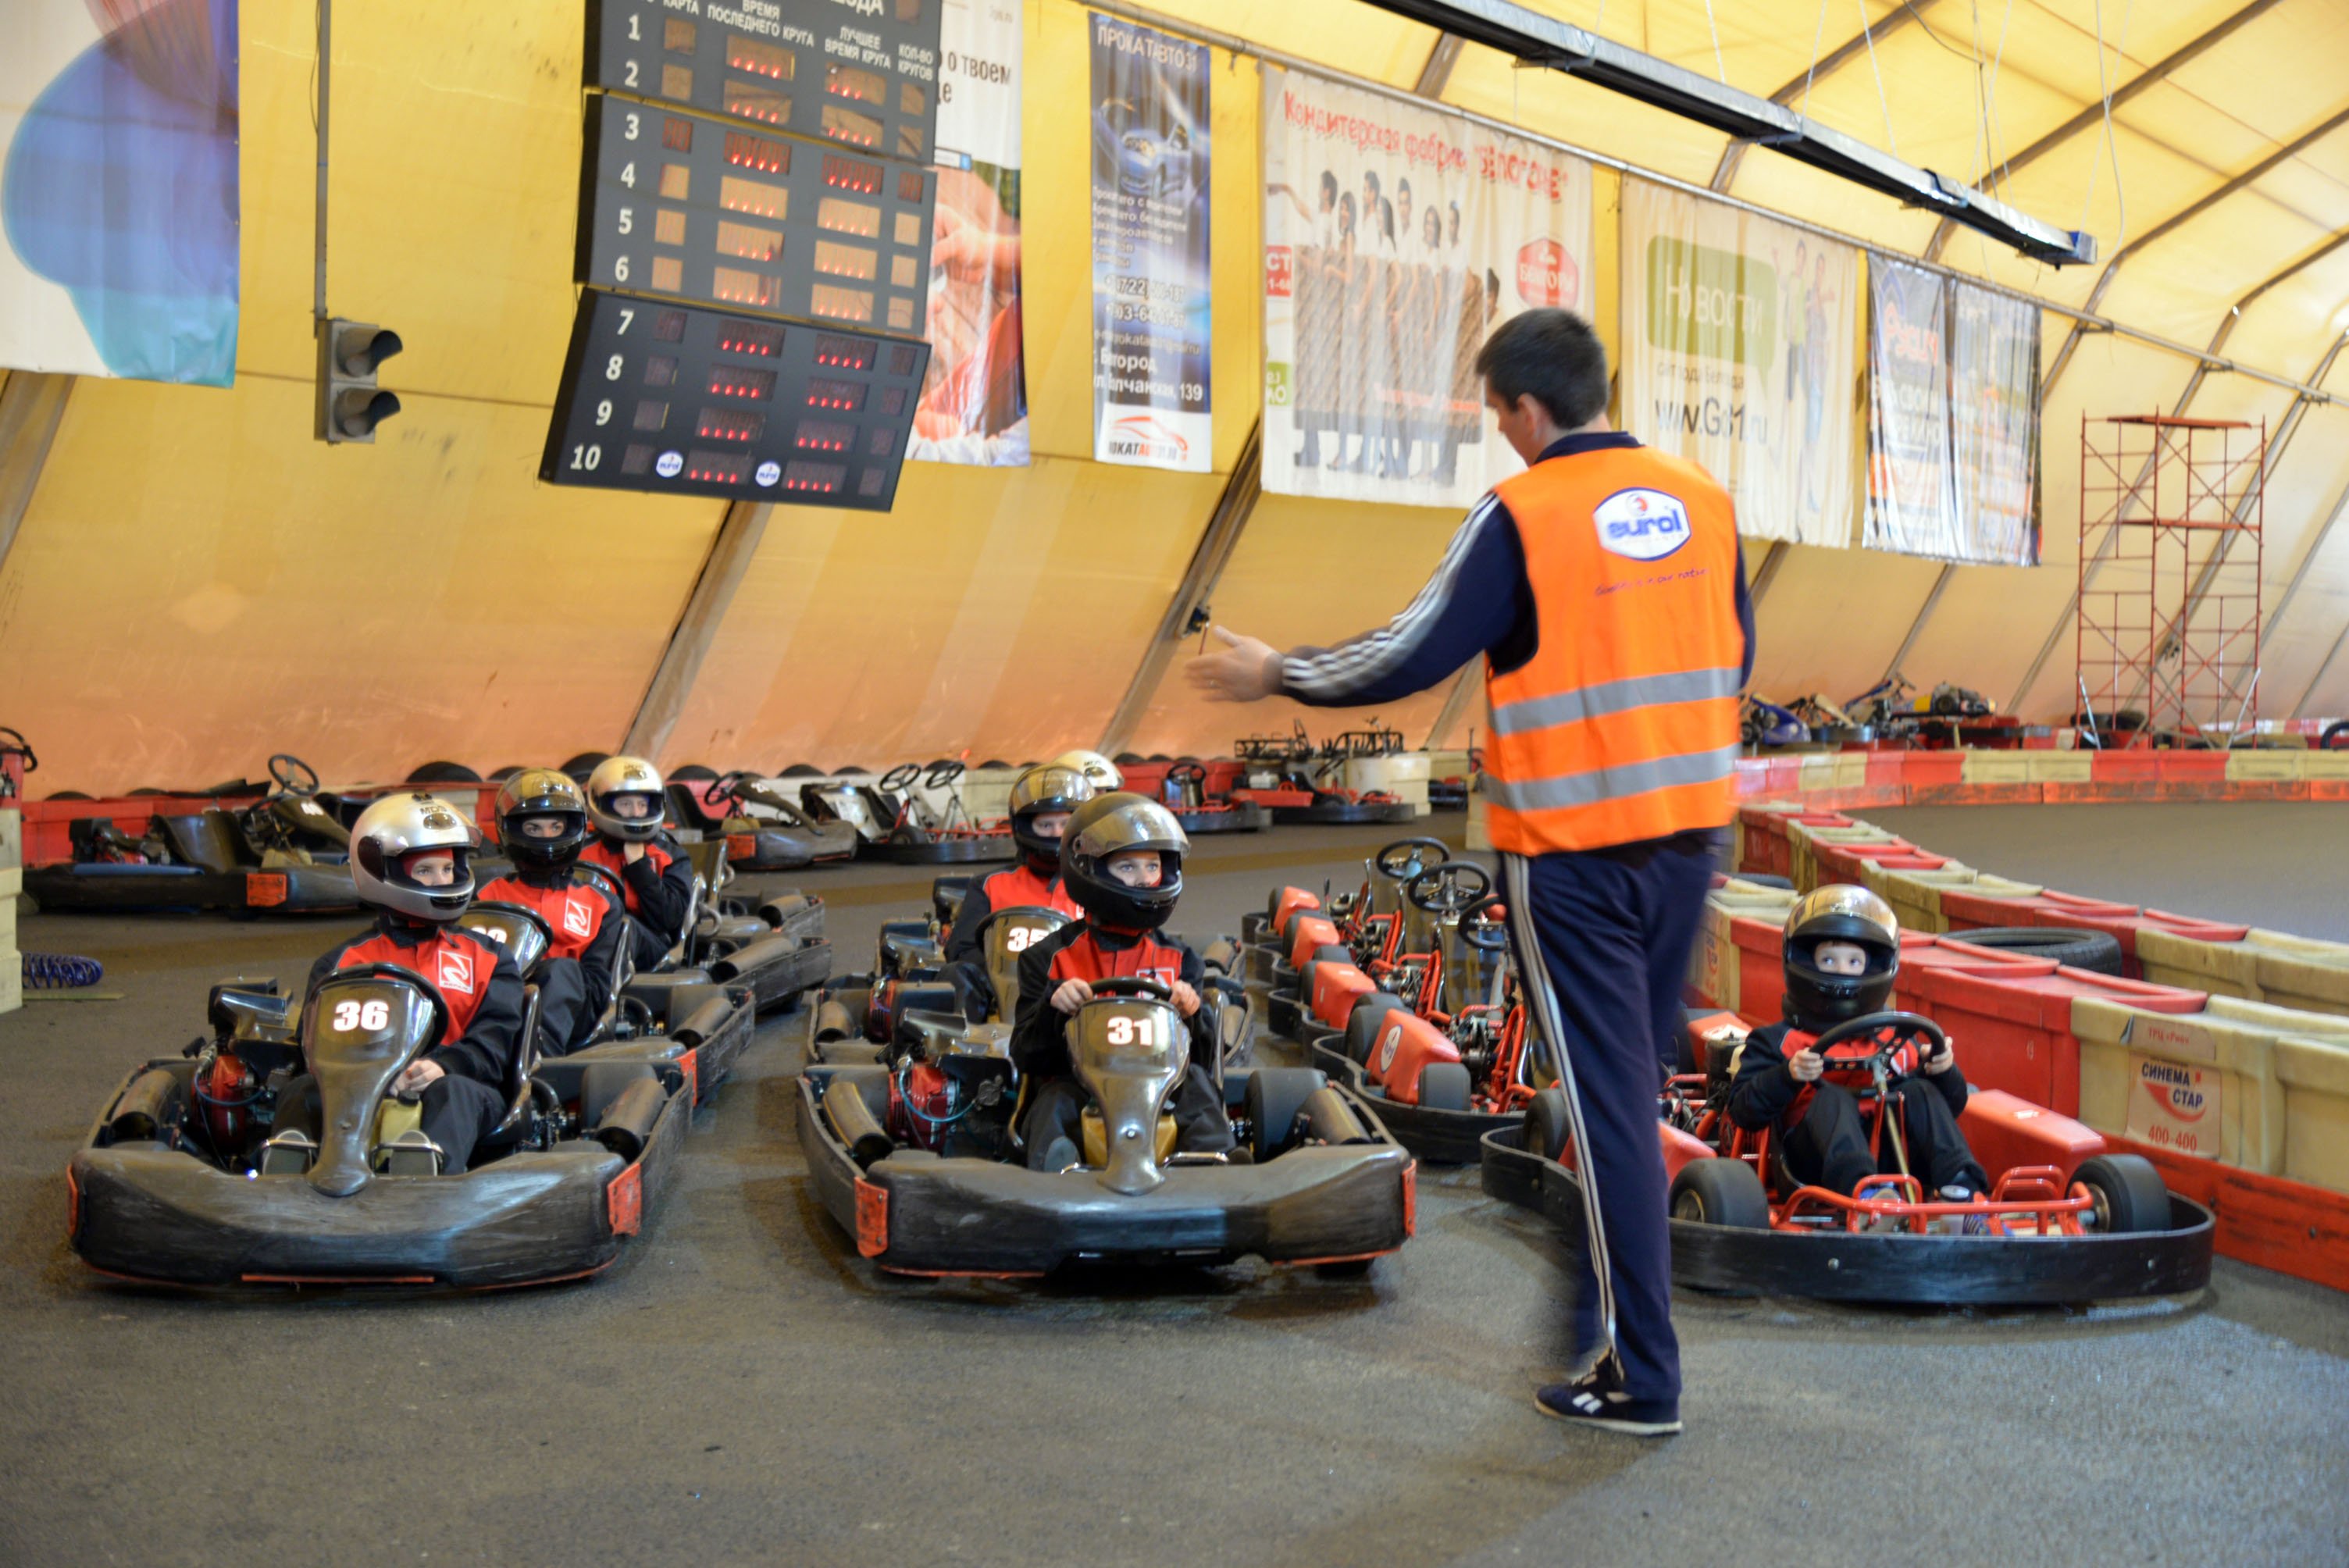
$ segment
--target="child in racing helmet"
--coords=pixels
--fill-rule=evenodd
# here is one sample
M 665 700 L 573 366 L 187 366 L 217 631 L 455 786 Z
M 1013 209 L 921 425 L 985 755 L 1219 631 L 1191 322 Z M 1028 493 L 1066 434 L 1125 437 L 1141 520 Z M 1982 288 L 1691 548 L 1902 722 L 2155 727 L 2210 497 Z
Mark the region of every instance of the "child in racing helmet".
M 1073 769 L 1085 776 L 1098 795 L 1123 790 L 1123 772 L 1113 761 L 1100 752 L 1083 748 L 1075 748 L 1062 754 L 1046 765 Z
M 1064 1031 L 1068 1020 L 1092 995 L 1092 983 L 1114 977 L 1148 977 L 1169 985 L 1175 1008 L 1192 1026 L 1191 1060 L 1173 1100 L 1180 1151 L 1219 1152 L 1234 1149 L 1234 1134 L 1208 1065 L 1220 1047 L 1212 1009 L 1202 1005 L 1202 960 L 1186 944 L 1157 935 L 1182 892 L 1181 863 L 1188 840 L 1166 808 L 1140 795 L 1121 792 L 1097 796 L 1072 812 L 1061 841 L 1062 883 L 1086 916 L 1028 947 L 1019 960 L 1019 1000 L 1010 1048 L 1012 1061 L 1029 1083 L 1024 1134 L 1030 1168 L 1058 1171 L 1076 1162 L 1086 1092 L 1072 1076 Z
M 313 965 L 308 980 L 313 989 L 337 969 L 369 963 L 389 963 L 415 971 L 437 990 L 449 1012 L 442 1042 L 419 1057 L 393 1081 L 393 1094 L 420 1094 L 420 1130 L 441 1150 L 443 1173 L 463 1172 L 479 1140 L 496 1129 L 507 1110 L 506 1081 L 524 1016 L 523 983 L 511 960 L 495 944 L 455 923 L 474 897 L 471 859 L 479 833 L 458 809 L 433 796 L 418 790 L 388 796 L 367 808 L 351 829 L 350 870 L 358 898 L 378 912 L 375 927 L 332 948 Z M 305 1076 L 288 1084 L 279 1097 L 275 1126 L 316 1134 L 322 1112 L 316 1085 Z
M 1879 1160 L 1854 1089 L 1871 1088 L 1871 1080 L 1842 1072 L 1811 1045 L 1834 1025 L 1886 1009 L 1899 969 L 1898 920 L 1884 901 L 1864 888 L 1837 884 L 1822 887 L 1796 903 L 1787 916 L 1783 948 L 1786 1019 L 1753 1032 L 1733 1056 L 1727 1114 L 1738 1126 L 1753 1131 L 1771 1129 L 1795 1179 L 1848 1195 L 1868 1176 L 1899 1170 L 1899 1147 L 1887 1128 Z M 1902 1047 L 1899 1068 L 1888 1087 L 1899 1101 L 1908 1171 L 1944 1201 L 1963 1202 L 1987 1191 L 1986 1174 L 1970 1150 L 1957 1119 L 1968 1101 L 1968 1086 L 1947 1043 L 1920 1062 L 1913 1047 Z
M 1009 817 L 1020 863 L 985 877 L 965 895 L 944 948 L 945 977 L 956 987 L 968 1015 L 976 1022 L 992 1015 L 999 1005 L 986 968 L 978 933 L 995 911 L 1024 907 L 1049 908 L 1080 919 L 1083 913 L 1068 892 L 1061 875 L 1060 851 L 1062 832 L 1071 812 L 1094 797 L 1093 786 L 1081 771 L 1054 763 L 1028 769 L 1014 780 L 1009 798 Z
M 578 856 L 581 862 L 603 867 L 621 882 L 633 934 L 635 960 L 640 970 L 655 968 L 682 937 L 693 900 L 693 870 L 681 847 L 663 830 L 664 779 L 648 760 L 616 755 L 595 766 L 585 786 L 587 816 L 596 833 Z
M 540 988 L 540 1037 L 545 1054 L 562 1056 L 588 1043 L 611 1000 L 627 923 L 620 905 L 602 888 L 576 882 L 572 872 L 588 836 L 585 795 L 569 777 L 554 769 L 526 769 L 508 778 L 499 790 L 496 806 L 501 843 L 516 871 L 484 886 L 477 895 L 481 901 L 515 904 L 533 910 L 546 922 L 552 938 L 531 976 Z

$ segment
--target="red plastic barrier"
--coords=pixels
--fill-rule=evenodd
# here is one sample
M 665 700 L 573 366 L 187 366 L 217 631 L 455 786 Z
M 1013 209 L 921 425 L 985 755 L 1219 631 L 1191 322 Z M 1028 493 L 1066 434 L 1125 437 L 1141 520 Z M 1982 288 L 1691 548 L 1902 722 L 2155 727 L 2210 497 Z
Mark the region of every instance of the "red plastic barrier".
M 1947 863 L 1946 857 L 1934 856 L 1906 841 L 1898 840 L 1888 841 L 1846 843 L 1814 841 L 1812 853 L 1819 873 L 1816 881 L 1822 885 L 1838 882 L 1865 886 L 1865 864 L 1874 862 L 1901 869 L 1938 869 Z
M 1792 866 L 1788 825 L 1794 821 L 1815 827 L 1850 827 L 1854 822 L 1837 812 L 1826 810 L 1793 812 L 1774 811 L 1750 807 L 1741 809 L 1740 817 L 1744 829 L 1744 856 L 1739 868 L 1743 872 L 1789 877 Z
M 1965 966 L 1919 966 L 1913 980 L 1904 961 L 1903 984 L 1915 999 L 1909 1006 L 1939 1022 L 1951 1037 L 1970 1084 L 1999 1088 L 2071 1117 L 2079 1109 L 2079 1045 L 2071 1029 L 2071 1005 L 2080 996 L 2094 996 L 2151 1012 L 2185 1015 L 2203 1010 L 2208 999 L 2205 993 L 2051 965 L 2043 974 Z

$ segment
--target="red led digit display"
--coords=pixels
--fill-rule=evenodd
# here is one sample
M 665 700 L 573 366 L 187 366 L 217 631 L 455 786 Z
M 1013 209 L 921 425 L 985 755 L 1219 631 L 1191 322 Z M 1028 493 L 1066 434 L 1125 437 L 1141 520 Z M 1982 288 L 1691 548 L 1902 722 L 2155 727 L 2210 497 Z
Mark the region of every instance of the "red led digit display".
M 786 218 L 789 192 L 787 188 L 736 176 L 725 176 L 721 179 L 719 207 L 730 211 L 775 219 Z
M 870 291 L 818 284 L 812 286 L 810 306 L 812 314 L 834 319 L 862 323 L 873 320 L 874 300 Z
M 831 378 L 812 377 L 807 383 L 807 402 L 809 407 L 845 412 L 859 412 L 864 404 L 867 388 L 863 383 Z
M 906 171 L 901 173 L 898 179 L 897 196 L 900 202 L 917 203 L 923 200 L 926 193 L 926 177 L 921 171 Z
M 719 253 L 761 262 L 777 262 L 782 258 L 784 247 L 782 232 L 754 225 L 721 220 L 717 226 L 715 248 Z M 822 271 L 822 261 L 819 255 L 818 266 Z
M 745 461 L 741 455 L 701 449 L 691 449 L 687 456 L 684 475 L 687 480 L 724 484 L 740 484 L 744 478 Z
M 796 57 L 789 51 L 748 38 L 730 34 L 727 39 L 727 64 L 731 67 L 784 81 L 793 80 Z
M 887 84 L 884 77 L 876 72 L 848 66 L 835 60 L 826 62 L 826 90 L 836 96 L 878 105 L 886 104 Z
M 656 314 L 652 335 L 657 342 L 682 342 L 687 322 L 687 313 L 679 309 L 663 309 Z
M 788 144 L 744 132 L 728 131 L 723 148 L 726 160 L 730 164 L 761 171 L 787 173 L 791 167 L 791 149 Z
M 830 187 L 867 194 L 877 194 L 883 190 L 884 171 L 878 165 L 827 153 L 823 160 L 824 182 Z
M 764 416 L 757 413 L 712 407 L 701 409 L 698 418 L 696 436 L 704 438 L 745 442 L 756 441 L 763 434 Z
M 855 201 L 841 197 L 823 197 L 819 203 L 817 222 L 820 227 L 866 238 L 876 237 L 880 230 L 881 209 L 877 204 Z
M 711 395 L 737 397 L 753 401 L 763 400 L 771 397 L 776 383 L 776 373 L 769 369 L 717 365 L 709 372 L 708 389 Z
M 736 268 L 715 266 L 712 272 L 712 296 L 719 300 L 763 307 L 773 307 L 780 302 L 781 286 L 780 279 L 771 275 Z
M 792 101 L 790 97 L 748 83 L 729 81 L 724 88 L 723 108 L 728 113 L 776 125 L 788 124 Z
M 694 136 L 693 123 L 689 120 L 675 116 L 665 117 L 662 133 L 662 145 L 667 150 L 690 151 Z
M 801 460 L 790 463 L 786 469 L 783 488 L 788 490 L 829 493 L 837 492 L 845 479 L 845 465 Z
M 890 387 L 883 389 L 882 408 L 885 415 L 894 418 L 903 414 L 906 398 L 906 388 L 900 387 Z
M 854 427 L 843 423 L 803 420 L 797 426 L 794 443 L 797 449 L 833 452 L 846 452 L 854 438 Z
M 814 356 L 816 365 L 823 366 L 868 370 L 874 365 L 875 346 L 871 341 L 832 335 L 820 335 L 817 340 Z
M 861 147 L 878 147 L 882 139 L 882 123 L 876 119 L 847 108 L 843 106 L 827 103 L 823 106 L 822 128 L 824 135 L 836 140 Z
M 719 349 L 722 352 L 771 356 L 780 352 L 784 337 L 783 327 L 776 325 L 729 319 L 719 328 L 717 341 Z

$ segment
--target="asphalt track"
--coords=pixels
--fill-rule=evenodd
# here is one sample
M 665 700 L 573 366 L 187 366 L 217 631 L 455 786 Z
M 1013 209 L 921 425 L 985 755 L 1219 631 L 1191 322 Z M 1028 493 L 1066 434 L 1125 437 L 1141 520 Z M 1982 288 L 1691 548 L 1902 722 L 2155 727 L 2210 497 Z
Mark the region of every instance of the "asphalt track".
M 354 1293 L 200 1300 L 107 1284 L 65 1253 L 62 1167 L 104 1095 L 133 1061 L 195 1035 L 205 985 L 228 972 L 299 974 L 353 923 L 31 917 L 23 944 L 102 956 L 119 1000 L 39 1001 L 0 1021 L 8 1140 L 0 1149 L 0 1563 L 227 1562 L 1149 1564 L 1702 1563 L 1749 1557 L 1808 1564 L 2341 1562 L 2349 1555 L 2349 1300 L 2224 1261 L 2199 1300 L 2072 1311 L 1896 1313 L 1681 1295 L 1688 1433 L 1658 1444 L 1561 1430 L 1531 1409 L 1531 1389 L 1560 1372 L 1560 1244 L 1542 1223 L 1480 1196 L 1473 1171 L 1423 1179 L 1419 1238 L 1358 1283 L 1262 1269 L 938 1287 L 877 1276 L 803 1193 L 791 1118 L 799 1019 L 772 1019 L 736 1079 L 698 1119 L 679 1181 L 620 1265 L 585 1284 L 474 1297 L 394 1298 Z M 1987 868 L 2210 914 L 2240 910 L 2311 934 L 2345 934 L 2329 895 L 2349 812 L 2300 806 L 1868 812 Z M 1180 930 L 1231 929 L 1275 882 L 1354 878 L 1379 830 L 1295 830 L 1202 847 Z M 878 919 L 919 893 L 905 871 L 859 868 L 797 879 L 828 896 L 843 967 L 862 967 Z M 2291 891 L 2244 880 L 2251 866 L 2292 882 Z

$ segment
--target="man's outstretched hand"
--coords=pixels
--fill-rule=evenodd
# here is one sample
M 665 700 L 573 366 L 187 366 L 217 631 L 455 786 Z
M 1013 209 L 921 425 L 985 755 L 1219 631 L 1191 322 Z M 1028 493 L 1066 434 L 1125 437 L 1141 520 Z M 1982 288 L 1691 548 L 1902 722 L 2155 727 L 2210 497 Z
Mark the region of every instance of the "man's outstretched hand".
M 1279 689 L 1281 653 L 1264 642 L 1237 634 L 1220 625 L 1212 626 L 1210 635 L 1221 646 L 1190 660 L 1185 667 L 1185 679 L 1209 701 L 1246 703 L 1257 701 L 1275 694 Z

